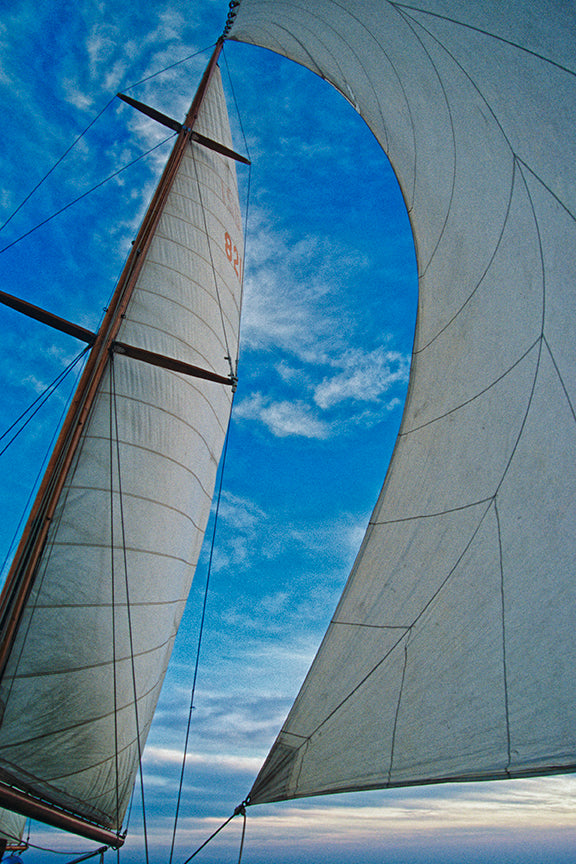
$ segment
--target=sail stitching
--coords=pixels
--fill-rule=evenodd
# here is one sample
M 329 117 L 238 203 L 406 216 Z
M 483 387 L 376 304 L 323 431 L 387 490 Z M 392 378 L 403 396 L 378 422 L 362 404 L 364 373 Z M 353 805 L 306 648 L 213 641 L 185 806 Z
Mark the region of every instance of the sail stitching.
M 113 710 L 94 715 L 82 721 L 59 727 L 51 732 L 41 733 L 27 739 L 32 742 L 41 741 L 50 737 L 54 733 L 59 734 L 86 727 L 94 721 L 103 720 L 112 716 Z M 156 682 L 140 695 L 142 699 L 148 697 L 156 691 L 161 686 L 161 682 Z M 83 671 L 104 666 L 109 664 L 103 663 L 99 664 L 88 665 L 81 667 L 73 671 Z M 132 740 L 118 750 L 121 753 L 128 749 L 136 739 L 136 735 Z M 110 762 L 111 757 L 107 757 L 103 759 L 91 764 L 100 765 Z M 175 635 L 173 632 L 165 644 L 170 644 L 173 640 Z M 135 655 L 136 657 L 143 656 L 151 652 L 145 651 Z M 123 708 L 126 709 L 133 703 L 131 701 L 124 703 Z M 76 773 L 82 772 L 72 772 L 69 774 L 65 774 L 60 776 L 71 776 Z M 8 745 L 4 745 L 1 749 L 8 749 Z M 157 650 L 162 649 L 164 645 L 159 645 Z M 126 657 L 118 660 L 125 660 L 130 658 Z
M 132 441 L 127 440 L 120 442 L 130 449 L 158 456 L 164 461 L 176 465 L 197 480 L 199 486 L 206 496 L 210 497 L 208 492 L 204 487 L 201 481 L 197 476 L 192 469 L 188 467 L 185 463 L 181 462 L 177 459 L 171 457 L 166 454 L 152 448 L 141 445 Z M 91 440 L 98 440 L 99 436 L 90 436 Z
M 370 40 L 376 44 L 378 48 L 387 59 L 396 77 L 397 82 L 402 92 L 406 111 L 409 117 L 413 149 L 413 174 L 410 202 L 405 201 L 408 213 L 412 212 L 416 184 L 417 168 L 416 127 L 414 120 L 409 99 L 400 74 L 381 41 L 377 39 L 375 33 L 365 25 L 363 21 L 343 4 L 333 0 L 334 5 L 344 14 L 349 16 L 364 32 L 366 39 Z M 349 50 L 354 53 L 361 68 L 370 82 L 382 123 L 382 128 L 387 141 L 386 122 L 383 111 L 380 106 L 379 89 L 369 78 L 367 70 L 358 55 L 354 52 L 351 44 L 343 37 L 341 33 L 337 33 Z M 394 4 L 389 4 L 403 21 L 404 17 L 399 13 Z
M 198 312 L 190 308 L 172 296 L 161 291 L 139 286 L 139 293 L 146 294 L 167 302 L 172 306 L 182 309 L 186 314 L 191 315 L 196 319 L 212 333 L 216 339 L 220 340 L 220 336 L 208 322 L 202 318 Z M 191 278 L 188 282 L 197 289 L 204 291 L 207 297 L 212 299 L 212 295 L 206 290 L 202 284 Z M 156 331 L 167 333 L 188 347 L 190 347 L 188 343 L 171 332 L 154 327 Z M 155 262 L 154 263 L 158 266 L 169 270 L 177 275 L 182 276 L 175 268 L 168 268 Z M 133 322 L 150 326 L 149 322 L 139 321 L 135 318 L 130 318 Z M 235 299 L 231 291 L 229 291 L 231 298 L 236 306 Z M 228 316 L 226 316 L 230 326 L 234 327 Z
M 385 142 L 382 149 L 389 150 L 389 144 L 387 126 L 378 96 L 378 91 L 353 44 L 344 37 L 343 32 L 338 32 L 331 24 L 329 19 L 316 14 L 309 4 L 305 7 L 307 17 L 321 23 L 322 27 L 338 37 L 341 42 L 355 59 L 365 76 L 375 101 L 378 107 Z M 298 24 L 299 29 L 305 30 L 312 35 L 314 41 L 322 45 L 322 49 L 330 58 L 332 65 L 337 68 L 342 79 L 348 84 L 347 77 L 344 72 L 337 53 L 331 50 L 327 42 L 321 39 L 318 32 L 305 26 L 300 18 Z M 327 78 L 306 48 L 305 43 L 295 35 L 294 31 L 275 22 L 276 29 L 287 33 L 292 40 L 296 42 L 307 58 L 313 72 L 323 79 Z M 365 26 L 350 10 L 340 6 L 341 11 L 347 15 L 362 27 L 370 37 L 374 38 L 373 34 Z M 355 95 L 352 90 L 348 93 L 337 87 L 338 91 L 353 105 L 354 109 L 358 111 Z M 382 49 L 388 60 L 390 59 L 384 49 Z M 377 42 L 380 48 L 383 47 Z
M 491 499 L 491 503 L 483 513 L 465 548 L 452 569 L 415 618 L 411 626 L 412 629 L 449 581 L 474 540 L 492 505 L 496 508 L 496 502 L 497 496 L 511 465 L 523 433 L 531 407 L 539 371 L 543 337 L 543 331 L 537 340 L 538 350 L 538 356 L 530 393 L 523 418 L 515 442 L 496 488 Z M 335 713 L 340 709 L 386 659 L 398 644 L 398 642 L 387 653 L 345 698 L 324 719 L 309 736 L 314 735 L 327 721 Z M 545 281 L 545 269 L 538 222 L 532 204 L 532 210 L 539 243 L 542 273 L 542 303 L 543 307 L 542 316 L 542 329 L 544 322 Z M 528 196 L 533 203 L 528 189 L 527 189 Z
M 384 520 L 371 520 L 369 524 L 372 526 L 381 525 L 390 525 L 408 522 L 423 519 L 428 519 L 474 508 L 485 503 L 490 503 L 493 499 L 493 495 L 460 505 L 442 510 L 394 519 Z
M 195 380 L 190 376 L 183 377 L 172 370 L 162 370 L 162 375 L 171 375 L 180 383 L 186 387 L 192 387 L 196 394 L 200 396 L 205 404 L 203 406 L 209 408 L 222 433 L 224 433 L 225 429 L 215 410 L 211 400 L 209 400 L 204 390 L 195 384 Z M 209 445 L 202 433 L 198 430 L 194 430 L 187 420 L 179 416 L 173 411 L 142 398 L 126 393 L 122 397 L 125 401 L 138 405 L 145 406 L 154 410 L 159 411 L 162 415 L 173 418 L 181 422 L 191 430 L 196 431 L 206 444 L 209 450 Z M 91 435 L 92 439 L 96 440 L 101 436 Z M 108 392 L 104 388 L 101 392 L 104 394 Z
M 147 330 L 164 335 L 168 336 L 176 342 L 184 346 L 188 349 L 192 349 L 192 345 L 183 338 L 173 332 L 140 320 L 134 317 L 131 317 L 126 319 L 136 325 L 144 325 Z M 193 349 L 199 356 L 207 367 L 214 371 L 214 364 L 209 362 L 199 349 L 195 347 Z M 217 338 L 220 344 L 223 348 L 227 349 L 227 344 L 222 345 L 222 343 L 219 336 Z M 206 324 L 206 322 L 199 318 L 202 324 L 206 325 L 207 329 L 211 330 L 210 326 Z

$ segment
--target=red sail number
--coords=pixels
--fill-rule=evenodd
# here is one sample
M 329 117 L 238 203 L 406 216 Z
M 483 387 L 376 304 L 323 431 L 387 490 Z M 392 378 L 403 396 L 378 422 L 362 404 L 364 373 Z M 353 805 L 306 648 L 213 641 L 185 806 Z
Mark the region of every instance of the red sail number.
M 228 260 L 232 263 L 238 279 L 241 279 L 241 269 L 242 261 L 237 248 L 232 242 L 232 239 L 227 231 L 225 234 L 225 249 Z

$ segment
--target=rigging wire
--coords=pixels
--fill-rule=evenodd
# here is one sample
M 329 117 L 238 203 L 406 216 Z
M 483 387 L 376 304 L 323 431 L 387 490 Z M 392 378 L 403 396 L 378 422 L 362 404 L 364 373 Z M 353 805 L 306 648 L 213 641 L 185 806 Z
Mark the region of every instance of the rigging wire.
M 250 161 L 248 168 L 248 173 L 244 214 L 243 261 L 245 264 L 247 244 L 249 209 L 251 186 L 252 166 L 252 162 L 241 114 L 225 50 L 225 42 L 222 50 L 222 54 L 226 68 L 227 76 L 235 107 L 236 113 L 242 136 L 245 151 Z M 243 263 L 241 274 L 240 310 L 242 309 L 243 301 L 245 268 Z M 240 342 L 238 341 L 235 362 L 235 371 L 234 373 L 237 377 L 239 358 Z
M 213 50 L 216 43 L 213 43 L 209 46 L 199 50 L 188 56 L 177 61 L 155 72 L 135 83 L 125 88 L 127 91 L 131 90 L 148 81 L 198 56 Z
M 223 451 L 218 492 L 216 503 L 210 550 L 204 589 L 203 601 L 192 682 L 188 717 L 178 790 L 169 860 L 169 864 L 172 864 L 183 788 L 186 759 L 188 748 L 198 671 L 206 612 L 217 526 L 223 486 L 223 481 L 229 438 L 229 427 L 228 425 Z M 234 394 L 232 394 L 231 411 L 234 401 Z
M 60 384 L 90 349 L 90 346 L 86 346 L 82 350 L 71 362 L 28 406 L 0 436 L 0 442 L 31 412 L 28 417 L 4 446 L 0 451 L 0 457 L 4 453 L 19 436 Z
M 44 470 L 50 454 L 53 448 L 56 437 L 60 428 L 70 400 L 65 400 L 63 409 L 48 446 L 27 499 L 17 526 L 2 563 L 2 568 L 0 572 L 4 572 L 6 566 L 16 542 L 17 537 L 19 537 L 25 517 Z M 47 393 L 45 402 L 73 368 L 77 365 L 89 348 L 85 347 L 69 365 L 36 400 L 20 416 L 3 434 L 2 438 L 6 436 L 10 431 L 34 405 L 41 398 Z M 1 452 L 5 451 L 25 427 L 27 422 L 14 436 Z M 37 408 L 33 415 L 37 413 Z
M 40 222 L 0 249 L 0 255 L 14 246 L 59 215 L 123 172 L 161 147 L 168 141 L 176 137 L 176 133 L 172 133 L 157 144 L 99 182 Z
M 115 93 L 103 107 L 92 119 L 44 175 L 21 201 L 8 217 L 0 226 L 0 232 L 4 229 L 55 170 L 59 166 L 116 99 Z M 212 49 L 214 45 L 204 48 L 175 62 L 124 88 L 128 91 L 133 89 L 146 82 Z
M 246 824 L 246 808 L 245 806 L 247 802 L 244 802 L 236 808 L 231 816 L 227 819 L 201 844 L 182 864 L 187 864 L 204 848 L 238 815 L 243 815 L 243 826 L 241 838 L 239 864 L 241 864 L 241 859 L 243 848 Z
M 103 108 L 99 111 L 85 128 L 69 146 L 43 177 L 37 183 L 8 217 L 0 227 L 1 232 L 22 208 L 32 196 L 48 178 L 58 166 L 63 162 L 66 157 L 114 101 L 115 96 L 112 96 Z
M 122 477 L 121 471 L 117 397 L 115 378 L 115 368 L 113 360 L 113 352 L 110 352 L 110 361 L 111 393 L 114 409 L 116 458 L 118 477 L 118 491 L 123 561 L 125 586 L 127 622 L 134 705 L 134 715 L 140 782 L 143 828 L 143 834 L 146 864 L 149 862 L 148 834 L 145 801 L 145 795 L 142 762 L 142 750 L 138 704 L 133 631 L 129 585 L 126 535 L 123 502 Z
M 115 400 L 115 382 L 114 355 L 111 351 L 109 356 L 110 368 L 109 426 L 109 476 L 110 498 L 110 575 L 111 609 L 112 657 L 114 736 L 114 749 L 115 793 L 116 821 L 119 825 L 119 815 L 120 809 L 118 784 L 120 775 L 119 760 L 118 700 L 117 648 L 116 635 L 116 602 L 115 589 L 116 585 L 114 531 L 115 514 L 114 509 L 114 442 L 117 437 L 118 429 L 115 414 L 116 407 Z
M 169 864 L 172 864 L 183 788 L 185 768 L 189 740 L 202 641 L 215 542 L 229 439 L 230 427 L 229 423 L 224 444 L 219 483 L 206 579 L 192 682 L 188 716 L 183 755 L 180 774 L 169 859 Z M 231 368 L 231 374 L 235 377 L 238 371 L 238 347 L 233 369 L 226 333 L 223 316 L 222 306 L 219 295 L 217 277 L 212 256 L 210 244 L 209 248 L 214 278 L 228 355 Z M 246 152 L 249 156 L 247 141 L 231 79 L 230 72 L 226 57 L 224 56 L 228 77 L 232 92 Z M 244 222 L 245 229 L 244 236 L 243 261 L 245 261 L 246 241 L 250 189 L 251 167 L 249 165 Z M 242 300 L 245 270 L 242 265 L 241 277 L 240 310 L 242 307 Z M 194 163 L 201 204 L 201 192 L 195 158 Z M 204 219 L 206 235 L 209 238 L 205 212 Z M 230 410 L 231 414 L 234 404 L 234 390 Z

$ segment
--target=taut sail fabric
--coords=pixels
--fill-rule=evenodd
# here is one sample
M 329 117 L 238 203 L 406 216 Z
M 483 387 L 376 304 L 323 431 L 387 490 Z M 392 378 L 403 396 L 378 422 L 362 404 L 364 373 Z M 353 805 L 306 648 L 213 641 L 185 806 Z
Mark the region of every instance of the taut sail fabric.
M 0 849 L 5 842 L 10 846 L 18 845 L 22 840 L 26 824 L 26 819 L 25 817 L 4 808 L 0 808 Z
M 419 306 L 409 392 L 397 445 L 365 539 L 334 618 L 297 700 L 251 793 L 252 803 L 330 792 L 454 780 L 499 778 L 571 770 L 576 767 L 576 595 L 574 581 L 576 570 L 576 378 L 574 327 L 576 259 L 576 6 L 556 0 L 472 0 L 420 0 L 416 4 L 363 0 L 241 0 L 230 38 L 264 46 L 302 63 L 331 82 L 360 112 L 381 143 L 398 176 L 413 227 L 419 271 Z
M 172 372 L 117 354 L 108 367 L 63 494 L 1 687 L 0 777 L 103 826 L 119 829 L 138 766 L 138 737 L 143 748 L 198 556 L 211 504 L 217 466 L 227 427 L 232 399 L 230 387 Z M 176 177 L 118 336 L 118 340 L 227 375 L 236 360 L 240 311 L 242 243 L 235 170 L 228 158 L 191 143 Z M 215 70 L 195 130 L 230 147 L 231 141 L 219 70 Z

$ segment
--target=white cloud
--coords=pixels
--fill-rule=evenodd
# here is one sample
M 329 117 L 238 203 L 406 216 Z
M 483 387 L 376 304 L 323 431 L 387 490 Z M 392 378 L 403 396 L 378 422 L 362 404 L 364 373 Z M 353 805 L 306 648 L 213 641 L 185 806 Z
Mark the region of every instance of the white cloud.
M 323 439 L 328 438 L 331 426 L 314 415 L 312 407 L 301 400 L 295 401 L 275 401 L 257 392 L 238 404 L 235 410 L 235 418 L 257 420 L 264 424 L 272 434 L 278 437 L 297 436 L 308 438 Z
M 369 352 L 364 352 L 358 349 L 350 349 L 333 364 L 340 367 L 342 371 L 331 377 L 327 377 L 315 388 L 314 401 L 321 409 L 327 409 L 345 400 L 354 400 L 364 402 L 375 402 L 395 384 L 408 382 L 410 359 L 399 352 L 378 348 Z
M 235 754 L 193 753 L 188 753 L 186 759 L 187 766 L 200 766 L 236 772 L 247 772 L 256 773 L 261 766 L 263 760 L 259 757 L 252 757 Z M 150 746 L 145 749 L 143 762 L 148 766 L 160 767 L 167 765 L 181 764 L 183 754 L 180 749 Z

